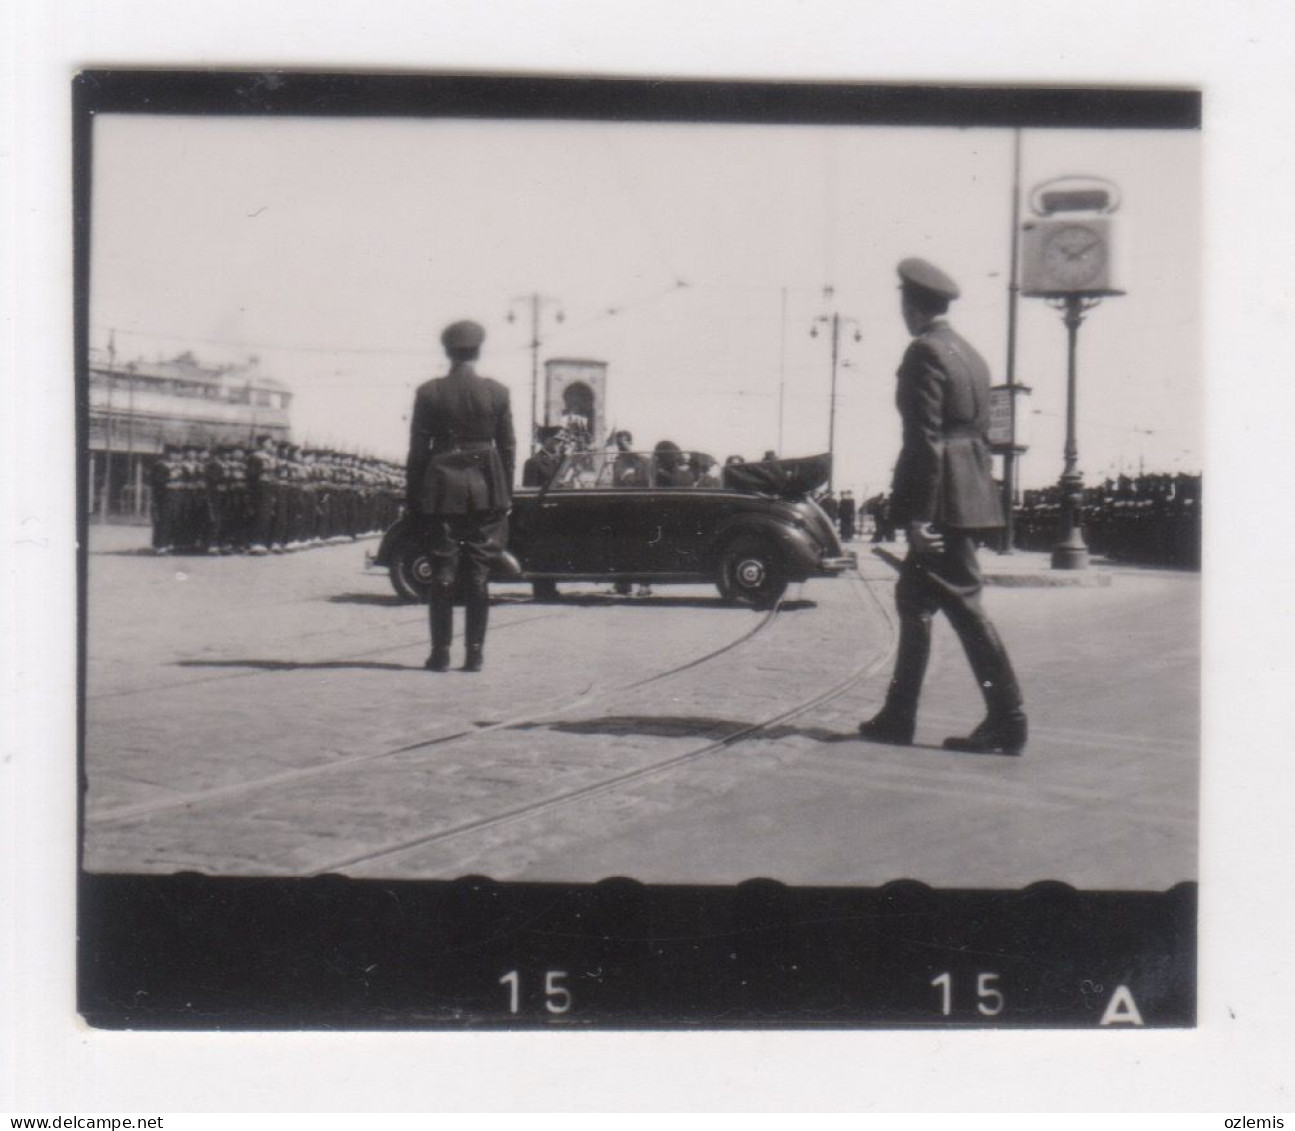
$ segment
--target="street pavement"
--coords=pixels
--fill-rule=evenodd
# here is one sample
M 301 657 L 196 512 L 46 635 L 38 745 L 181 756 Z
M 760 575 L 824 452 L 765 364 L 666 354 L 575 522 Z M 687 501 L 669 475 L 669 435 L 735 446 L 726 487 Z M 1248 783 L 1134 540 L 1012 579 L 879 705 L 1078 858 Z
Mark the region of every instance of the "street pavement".
M 904 748 L 859 742 L 854 728 L 880 705 L 894 652 L 893 567 L 859 543 L 860 574 L 794 586 L 776 616 L 724 606 L 710 586 L 658 587 L 651 597 L 618 598 L 605 586 L 566 586 L 560 602 L 533 603 L 526 586 L 497 586 L 484 673 L 426 673 L 426 610 L 397 602 L 383 573 L 363 569 L 365 542 L 270 557 L 152 557 L 141 528 L 94 527 L 89 543 L 84 864 L 93 871 L 450 878 L 471 873 L 515 880 L 594 881 L 617 874 L 655 883 L 733 883 L 760 875 L 795 884 L 872 885 L 907 877 L 942 887 L 1015 887 L 1047 878 L 1090 888 L 1160 889 L 1196 877 L 1200 581 L 1198 575 L 1096 565 L 1109 584 L 1060 587 L 1014 583 L 989 588 L 986 599 L 1024 684 L 1033 734 L 1023 758 L 947 753 L 939 741 L 978 722 L 983 709 L 954 634 L 940 621 L 915 746 Z M 989 571 L 1046 577 L 1041 555 L 985 556 Z

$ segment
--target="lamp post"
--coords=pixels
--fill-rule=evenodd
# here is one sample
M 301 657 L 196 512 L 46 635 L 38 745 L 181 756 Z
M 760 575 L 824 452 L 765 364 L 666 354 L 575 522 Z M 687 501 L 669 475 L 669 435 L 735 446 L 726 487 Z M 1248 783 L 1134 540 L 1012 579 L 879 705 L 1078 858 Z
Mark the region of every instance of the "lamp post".
M 833 488 L 834 472 L 835 430 L 838 362 L 839 356 L 839 339 L 842 326 L 852 324 L 855 328 L 853 337 L 856 342 L 861 341 L 860 325 L 857 319 L 834 312 L 829 315 L 820 315 L 813 320 L 810 333 L 812 337 L 818 337 L 818 323 L 831 325 L 831 374 L 829 408 L 829 455 L 830 461 L 827 488 L 830 492 Z M 832 291 L 828 288 L 829 297 Z
M 532 453 L 539 447 L 538 373 L 539 363 L 539 352 L 541 344 L 540 331 L 542 308 L 546 305 L 558 306 L 554 320 L 560 323 L 565 319 L 559 300 L 536 292 L 530 294 L 514 297 L 513 303 L 524 303 L 529 306 L 531 321 L 531 339 L 530 346 L 532 358 L 531 405 L 532 437 Z M 516 318 L 515 313 L 511 308 L 507 315 L 507 320 L 512 323 Z
M 1013 155 L 1013 178 L 1011 212 L 1010 269 L 1008 289 L 1008 312 L 1005 381 L 1011 398 L 1016 384 L 1015 370 L 1019 292 L 1019 252 L 1021 153 L 1022 131 L 1018 126 L 1014 132 Z M 1015 488 L 1017 472 L 1016 429 L 1016 405 L 1012 401 L 1012 436 L 1003 456 L 1003 495 L 1002 502 L 1005 526 L 1002 552 L 1010 554 L 1015 552 L 1015 527 L 1014 516 Z
M 785 392 L 786 344 L 787 305 L 787 286 L 781 287 L 780 318 L 779 383 L 778 404 L 777 451 L 780 456 L 784 453 L 784 414 Z
M 126 473 L 131 501 L 131 512 L 134 517 L 138 517 L 140 513 L 139 463 L 136 458 L 134 442 L 135 400 L 135 373 L 133 363 L 127 363 L 126 371 L 127 387 L 127 407 L 126 438 L 127 448 Z
M 115 382 L 115 329 L 110 334 L 108 349 L 109 360 L 107 378 L 106 429 L 104 479 L 100 511 L 100 521 L 107 521 L 110 513 L 112 490 L 112 461 L 114 442 L 113 390 Z

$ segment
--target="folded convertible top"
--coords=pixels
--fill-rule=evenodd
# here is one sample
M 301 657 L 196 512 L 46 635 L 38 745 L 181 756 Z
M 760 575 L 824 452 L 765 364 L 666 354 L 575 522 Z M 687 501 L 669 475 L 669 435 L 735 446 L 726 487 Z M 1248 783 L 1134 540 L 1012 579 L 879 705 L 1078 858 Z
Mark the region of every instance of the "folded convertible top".
M 723 485 L 729 489 L 787 498 L 803 497 L 828 482 L 832 464 L 832 455 L 825 453 L 817 455 L 730 465 L 723 468 Z

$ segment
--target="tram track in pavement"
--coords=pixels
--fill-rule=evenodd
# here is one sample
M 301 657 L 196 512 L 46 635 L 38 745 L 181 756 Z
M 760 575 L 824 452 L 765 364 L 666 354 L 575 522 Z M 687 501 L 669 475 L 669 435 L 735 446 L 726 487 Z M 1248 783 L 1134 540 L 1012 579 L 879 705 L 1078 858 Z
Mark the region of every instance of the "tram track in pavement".
M 597 700 L 600 696 L 627 692 L 686 673 L 726 655 L 766 632 L 782 611 L 781 600 L 763 613 L 751 629 L 718 647 L 673 666 L 612 688 L 595 682 L 570 698 L 539 711 L 529 708 L 518 715 L 484 725 L 469 726 L 379 750 L 284 771 L 244 781 L 88 812 L 85 817 L 85 826 L 118 825 L 205 804 L 218 803 L 257 792 L 355 768 L 424 749 L 442 748 L 502 731 L 543 724 L 547 720 Z M 181 686 L 217 680 L 273 674 L 275 669 L 188 681 Z M 366 651 L 363 655 L 406 648 L 412 644 L 399 644 Z M 538 616 L 510 622 L 520 624 L 546 618 Z M 550 616 L 567 616 L 571 613 L 555 613 Z
M 717 752 L 767 736 L 770 731 L 839 698 L 888 664 L 894 657 L 898 636 L 895 619 L 866 576 L 858 575 L 858 584 L 850 585 L 856 596 L 863 589 L 887 626 L 887 638 L 877 653 L 852 668 L 846 675 L 825 690 L 809 696 L 767 718 L 689 750 L 635 768 L 494 813 L 469 819 L 440 829 L 429 830 L 401 841 L 339 858 L 310 869 L 314 876 L 380 860 L 389 862 L 403 854 L 503 827 L 589 800 L 647 779 L 664 775 Z M 668 672 L 639 680 L 622 690 L 645 686 L 696 667 L 701 661 L 692 661 Z M 712 660 L 751 638 L 754 632 L 707 657 Z M 762 631 L 778 613 L 777 605 L 759 627 Z

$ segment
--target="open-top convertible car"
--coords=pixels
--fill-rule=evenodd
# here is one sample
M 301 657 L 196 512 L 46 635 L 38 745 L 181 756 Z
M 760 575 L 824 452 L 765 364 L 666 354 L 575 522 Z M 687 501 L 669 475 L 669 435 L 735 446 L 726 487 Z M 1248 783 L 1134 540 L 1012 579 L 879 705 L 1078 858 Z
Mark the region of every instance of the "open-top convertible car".
M 831 458 L 822 456 L 719 467 L 711 456 L 695 452 L 584 451 L 566 454 L 544 487 L 518 489 L 513 497 L 507 552 L 501 555 L 492 576 L 500 580 L 530 581 L 539 597 L 555 596 L 558 581 L 605 581 L 650 584 L 713 582 L 726 600 L 762 608 L 778 600 L 790 582 L 839 574 L 857 565 L 855 555 L 844 552 L 831 522 L 809 495 L 827 480 Z M 431 564 L 406 515 L 388 530 L 371 564 L 387 567 L 396 592 L 409 600 L 426 600 L 431 578 Z

